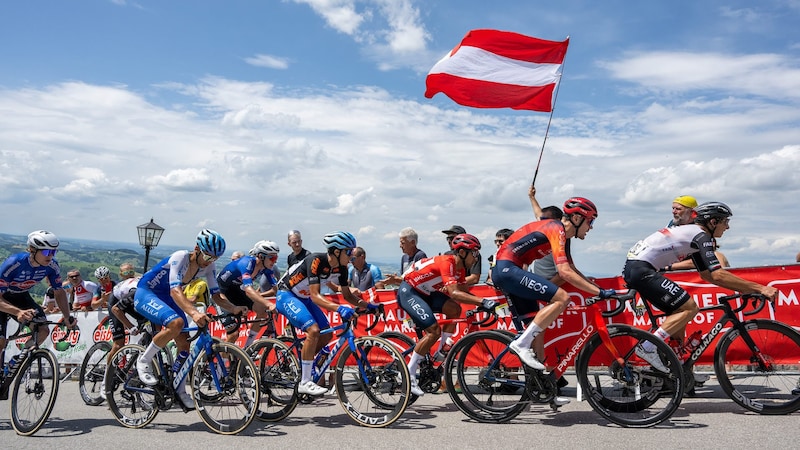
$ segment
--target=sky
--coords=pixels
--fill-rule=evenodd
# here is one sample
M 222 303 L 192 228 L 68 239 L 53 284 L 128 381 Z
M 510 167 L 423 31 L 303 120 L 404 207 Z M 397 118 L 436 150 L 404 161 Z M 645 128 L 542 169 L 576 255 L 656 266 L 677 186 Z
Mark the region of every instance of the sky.
M 494 251 L 493 237 L 498 228 L 518 228 L 534 218 L 526 195 L 543 148 L 535 184 L 541 205 L 561 204 L 570 196 L 585 196 L 597 204 L 600 215 L 585 240 L 572 244 L 575 263 L 587 276 L 619 275 L 629 247 L 670 221 L 672 199 L 680 194 L 729 204 L 734 214 L 720 247 L 734 267 L 790 264 L 800 248 L 800 0 L 724 1 L 711 0 L 631 1 L 337 0 L 43 1 L 3 2 L 0 11 L 0 201 L 3 219 L 0 232 L 24 235 L 35 229 L 48 229 L 63 239 L 137 241 L 135 226 L 153 220 L 165 228 L 162 244 L 191 247 L 200 228 L 217 229 L 228 241 L 228 252 L 248 249 L 261 238 L 276 241 L 287 255 L 287 230 L 300 229 L 307 249 L 322 252 L 321 236 L 336 229 L 353 232 L 371 260 L 399 262 L 398 232 L 409 225 L 420 234 L 419 247 L 432 256 L 447 249 L 443 230 L 457 223 L 482 240 L 485 257 Z M 552 121 L 549 113 L 462 107 L 443 95 L 425 99 L 425 76 L 435 62 L 459 43 L 469 29 L 502 29 L 550 40 L 570 39 Z

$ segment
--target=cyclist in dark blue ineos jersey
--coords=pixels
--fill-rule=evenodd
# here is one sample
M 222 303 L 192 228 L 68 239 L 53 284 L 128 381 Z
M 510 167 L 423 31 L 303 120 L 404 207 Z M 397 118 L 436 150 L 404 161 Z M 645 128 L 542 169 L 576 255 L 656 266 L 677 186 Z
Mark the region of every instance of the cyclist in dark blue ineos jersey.
M 274 284 L 277 283 L 273 270 L 278 258 L 279 248 L 275 242 L 263 240 L 256 243 L 249 252 L 249 256 L 244 256 L 227 264 L 217 277 L 217 282 L 223 296 L 234 305 L 246 307 L 255 312 L 257 318 L 266 318 L 269 311 L 273 311 L 276 307 L 254 288 L 253 281 L 263 275 Z M 233 315 L 225 317 L 222 321 L 225 327 L 228 342 L 235 342 L 238 335 L 239 324 Z M 262 325 L 256 321 L 250 328 L 245 346 L 249 346 L 258 334 Z
M 186 314 L 199 326 L 207 325 L 208 317 L 196 309 L 194 304 L 184 295 L 183 286 L 199 276 L 206 278 L 213 299 L 222 309 L 235 314 L 246 312 L 247 308 L 233 305 L 221 296 L 217 285 L 214 263 L 225 251 L 226 245 L 221 235 L 213 230 L 204 229 L 197 236 L 195 248 L 191 251 L 180 250 L 165 258 L 144 274 L 138 283 L 134 299 L 134 307 L 136 311 L 154 324 L 163 326 L 161 330 L 153 337 L 152 341 L 137 361 L 136 366 L 140 381 L 151 386 L 158 384 L 158 380 L 153 373 L 151 362 L 154 357 L 170 340 L 174 340 L 178 351 L 189 351 L 188 333 L 181 333 L 187 322 Z M 193 409 L 194 400 L 185 390 L 186 378 L 176 390 L 185 410 Z
M 347 232 L 339 231 L 324 236 L 323 241 L 328 253 L 312 253 L 288 269 L 279 282 L 276 303 L 277 310 L 288 319 L 292 326 L 299 328 L 306 333 L 306 339 L 301 351 L 301 360 L 302 373 L 298 393 L 316 396 L 326 393 L 327 389 L 316 384 L 311 378 L 314 357 L 332 339 L 332 334 L 321 335 L 320 330 L 329 328 L 330 324 L 322 309 L 338 312 L 344 322 L 352 318 L 355 312 L 352 307 L 335 303 L 327 299 L 321 292 L 320 287 L 330 277 L 337 276 L 343 297 L 350 304 L 372 309 L 378 306 L 367 302 L 352 293 L 349 286 L 347 266 L 353 251 L 357 244 L 354 236 Z

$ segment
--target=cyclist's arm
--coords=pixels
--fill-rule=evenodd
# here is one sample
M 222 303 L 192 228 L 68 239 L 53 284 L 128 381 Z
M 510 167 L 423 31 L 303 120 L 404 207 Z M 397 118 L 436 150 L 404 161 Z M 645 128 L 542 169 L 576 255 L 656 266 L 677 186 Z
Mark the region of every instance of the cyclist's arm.
M 741 278 L 732 274 L 724 269 L 720 268 L 713 271 L 705 270 L 700 272 L 700 277 L 706 281 L 725 288 L 743 293 L 759 293 L 771 300 L 777 299 L 778 290 L 770 286 L 766 286 L 750 281 Z
M 483 299 L 468 292 L 466 285 L 464 285 L 453 283 L 444 286 L 441 290 L 442 292 L 455 301 L 477 306 L 481 305 Z
M 134 327 L 133 323 L 129 320 L 123 309 L 120 306 L 118 301 L 111 309 L 111 312 L 123 325 L 126 330 L 128 330 Z
M 541 219 L 542 213 L 542 209 L 535 197 L 536 192 L 536 188 L 531 184 L 528 194 L 529 198 L 534 214 L 534 220 L 537 221 Z
M 182 286 L 178 285 L 170 289 L 170 295 L 178 307 L 191 317 L 194 322 L 200 326 L 205 325 L 205 315 L 195 308 L 194 303 L 187 298 L 183 291 Z
M 269 312 L 275 309 L 275 307 L 271 302 L 267 301 L 265 297 L 255 290 L 252 285 L 248 285 L 244 287 L 244 291 L 248 298 L 249 298 L 255 303 L 265 305 L 265 306 Z
M 321 289 L 319 283 L 309 284 L 310 297 L 313 303 L 320 307 L 329 311 L 336 312 L 339 306 L 338 304 L 328 300 L 325 296 L 321 294 Z M 349 301 L 346 293 L 345 295 L 343 288 L 343 295 L 345 299 Z M 345 287 L 349 295 L 349 288 Z
M 64 319 L 64 323 L 68 324 L 68 328 L 74 328 L 77 324 L 77 320 L 74 321 L 74 325 L 70 326 L 73 322 L 74 319 L 70 316 L 69 301 L 65 290 L 61 288 L 54 288 L 54 294 L 55 300 L 61 311 Z
M 587 279 L 581 274 L 573 270 L 572 266 L 568 263 L 557 264 L 558 275 L 566 282 L 578 289 L 582 291 L 590 293 L 592 295 L 600 295 L 600 288 Z
M 0 312 L 3 312 L 15 316 L 19 322 L 26 322 L 32 320 L 35 310 L 31 309 L 25 310 L 18 308 L 9 302 L 5 300 L 2 294 L 0 294 Z

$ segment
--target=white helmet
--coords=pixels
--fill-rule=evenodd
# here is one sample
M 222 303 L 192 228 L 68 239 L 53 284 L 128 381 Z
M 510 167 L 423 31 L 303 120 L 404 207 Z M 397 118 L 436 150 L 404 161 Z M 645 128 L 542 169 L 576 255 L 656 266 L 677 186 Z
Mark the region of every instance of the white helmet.
M 98 279 L 108 277 L 110 276 L 110 270 L 105 266 L 99 266 L 94 272 L 94 276 Z
M 279 247 L 274 241 L 263 240 L 256 243 L 249 253 L 251 256 L 268 255 L 266 256 L 276 255 L 280 252 Z
M 43 230 L 39 230 L 32 232 L 28 235 L 27 246 L 39 250 L 53 250 L 58 248 L 59 244 L 59 240 L 53 233 Z

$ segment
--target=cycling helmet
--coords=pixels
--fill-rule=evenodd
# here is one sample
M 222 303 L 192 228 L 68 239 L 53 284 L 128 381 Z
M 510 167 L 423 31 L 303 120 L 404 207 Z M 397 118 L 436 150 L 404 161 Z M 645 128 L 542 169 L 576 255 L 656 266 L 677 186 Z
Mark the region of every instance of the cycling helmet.
M 208 229 L 204 229 L 198 234 L 196 243 L 202 252 L 215 257 L 218 257 L 225 253 L 226 245 L 224 238 L 218 232 Z
M 279 252 L 279 247 L 274 241 L 263 240 L 256 243 L 249 253 L 251 256 L 268 255 L 266 256 L 277 255 Z
M 53 233 L 43 230 L 38 230 L 30 233 L 28 236 L 27 243 L 28 247 L 38 250 L 53 250 L 58 248 L 59 244 L 59 240 Z
M 477 237 L 466 233 L 462 233 L 464 234 L 459 234 L 454 237 L 451 243 L 451 248 L 454 252 L 460 249 L 466 249 L 472 251 L 481 249 L 481 245 Z
M 565 214 L 569 215 L 574 214 L 579 214 L 588 219 L 592 219 L 598 217 L 598 212 L 594 203 L 587 199 L 582 197 L 572 197 L 565 202 L 563 210 Z
M 323 239 L 324 244 L 327 249 L 349 249 L 354 248 L 357 246 L 355 237 L 350 232 L 339 231 L 325 235 Z
M 732 216 L 732 210 L 725 204 L 721 202 L 706 202 L 694 208 L 694 210 L 697 216 L 695 220 L 697 222 L 705 222 L 714 218 L 723 219 Z
M 110 270 L 105 266 L 99 266 L 94 272 L 94 276 L 98 279 L 108 277 L 110 276 Z

